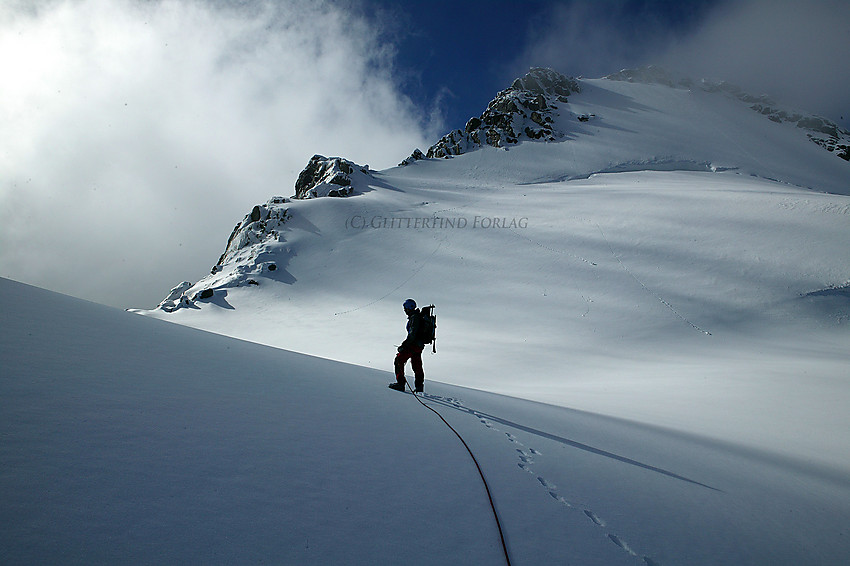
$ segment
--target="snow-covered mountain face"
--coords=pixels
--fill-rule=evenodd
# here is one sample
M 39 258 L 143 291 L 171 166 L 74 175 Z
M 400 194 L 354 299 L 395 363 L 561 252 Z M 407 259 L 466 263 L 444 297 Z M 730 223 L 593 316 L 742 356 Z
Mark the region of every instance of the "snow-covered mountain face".
M 774 100 L 767 95 L 755 96 L 744 91 L 736 85 L 723 81 L 713 81 L 705 79 L 697 82 L 687 77 L 678 76 L 656 66 L 650 66 L 645 68 L 624 70 L 606 77 L 607 79 L 650 84 L 658 84 L 676 88 L 692 89 L 698 88 L 707 92 L 721 92 L 733 97 L 749 105 L 751 109 L 765 116 L 772 121 L 778 123 L 791 123 L 804 131 L 810 140 L 845 160 L 850 161 L 850 133 L 829 120 L 821 117 L 780 108 Z
M 688 116 L 687 108 L 675 108 L 684 112 L 658 117 L 659 128 L 645 122 L 637 133 L 656 143 L 642 147 L 636 152 L 627 150 L 624 143 L 616 144 L 624 159 L 617 160 L 614 154 L 581 137 L 602 133 L 601 128 L 594 133 L 592 126 L 613 127 L 602 108 L 630 112 L 635 112 L 634 97 L 620 94 L 622 107 L 614 108 L 613 99 L 620 91 L 630 92 L 604 81 L 618 81 L 641 85 L 659 85 L 687 93 L 716 93 L 737 99 L 775 123 L 795 125 L 810 140 L 845 160 L 850 160 L 850 134 L 824 118 L 783 110 L 765 95 L 755 97 L 728 83 L 703 80 L 698 82 L 650 65 L 645 68 L 624 70 L 609 76 L 603 81 L 582 81 L 562 75 L 550 69 L 534 68 L 496 96 L 480 116 L 470 118 L 465 127 L 448 133 L 424 153 L 418 149 L 399 166 L 406 166 L 422 159 L 449 158 L 488 146 L 506 149 L 527 141 L 569 142 L 569 146 L 557 148 L 583 152 L 588 159 L 554 164 L 556 179 L 538 175 L 535 182 L 587 177 L 596 173 L 650 170 L 690 170 L 705 171 L 749 169 L 749 173 L 771 179 L 775 178 L 754 154 L 766 151 L 775 139 L 764 137 L 752 153 L 734 139 L 741 135 L 733 130 L 706 131 L 697 115 Z M 220 272 L 225 264 L 237 264 L 234 275 L 207 286 L 256 283 L 249 275 L 277 270 L 277 262 L 261 249 L 271 244 L 283 242 L 284 223 L 291 218 L 289 211 L 290 199 L 276 195 L 264 204 L 255 206 L 234 229 L 212 275 Z M 378 183 L 369 168 L 339 157 L 315 155 L 298 177 L 292 199 L 352 196 L 367 192 Z M 836 166 L 838 183 L 827 182 L 817 186 L 818 172 L 805 172 L 776 180 L 820 190 L 850 192 L 846 182 L 846 172 Z M 198 286 L 183 282 L 172 290 L 159 307 L 167 311 L 189 305 L 192 297 L 184 292 Z M 595 99 L 570 105 L 568 97 L 582 93 L 582 83 L 597 91 Z M 672 150 L 679 143 L 657 143 L 666 130 L 671 139 L 694 138 L 684 147 Z M 706 150 L 705 145 L 731 144 L 739 160 L 725 152 Z M 598 159 L 593 159 L 586 147 L 592 145 Z M 618 115 L 617 123 L 627 124 L 632 122 Z M 703 116 L 709 118 L 710 108 L 701 108 Z M 586 111 L 601 106 L 599 113 Z M 603 165 L 598 155 L 604 155 L 607 160 Z M 529 159 L 532 166 L 540 165 L 535 159 Z
M 340 158 L 314 157 L 300 177 L 294 198 L 275 197 L 251 210 L 231 234 L 224 253 L 206 278 L 178 285 L 158 308 L 145 314 L 262 343 L 371 367 L 388 368 L 405 328 L 401 302 L 408 297 L 438 306 L 437 355 L 426 359 L 426 378 L 660 424 L 673 420 L 692 423 L 694 431 L 781 445 L 803 420 L 819 430 L 841 411 L 834 377 L 847 375 L 850 301 L 850 163 L 839 157 L 848 134 L 836 127 L 832 152 L 818 135 L 832 136 L 833 125 L 769 105 L 718 83 L 684 81 L 655 69 L 619 73 L 604 79 L 571 79 L 535 68 L 497 96 L 481 115 L 392 170 L 373 171 Z M 752 391 L 777 380 L 797 383 L 806 374 L 797 401 L 752 396 Z M 829 459 L 812 434 L 811 457 Z
M 569 95 L 582 92 L 581 83 L 575 79 L 566 77 L 549 69 L 533 68 L 525 77 L 516 79 L 511 87 L 499 93 L 479 117 L 470 118 L 463 130 L 458 129 L 447 134 L 424 153 L 418 149 L 399 165 L 406 165 L 418 159 L 459 155 L 486 145 L 502 147 L 516 144 L 523 140 L 559 141 L 565 139 L 575 128 L 575 121 L 587 122 L 598 117 L 593 113 L 570 112 Z M 736 98 L 776 123 L 791 123 L 804 130 L 809 139 L 845 160 L 850 160 L 850 133 L 840 128 L 834 123 L 823 118 L 781 109 L 768 95 L 754 96 L 727 82 L 705 80 L 698 81 L 671 73 L 659 67 L 650 66 L 638 69 L 627 69 L 608 76 L 608 80 L 634 83 L 662 85 L 670 88 L 720 93 Z

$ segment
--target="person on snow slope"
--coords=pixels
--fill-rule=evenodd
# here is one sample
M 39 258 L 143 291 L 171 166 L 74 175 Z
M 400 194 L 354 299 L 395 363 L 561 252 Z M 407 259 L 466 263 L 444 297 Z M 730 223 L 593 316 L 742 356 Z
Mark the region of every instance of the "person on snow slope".
M 424 344 L 420 337 L 420 329 L 422 325 L 422 314 L 413 299 L 406 299 L 403 304 L 404 311 L 408 318 L 407 327 L 407 336 L 398 349 L 394 362 L 396 381 L 388 386 L 393 389 L 399 391 L 404 391 L 406 382 L 404 374 L 406 362 L 410 360 L 414 375 L 414 392 L 424 392 L 424 373 L 422 363 L 422 355 Z

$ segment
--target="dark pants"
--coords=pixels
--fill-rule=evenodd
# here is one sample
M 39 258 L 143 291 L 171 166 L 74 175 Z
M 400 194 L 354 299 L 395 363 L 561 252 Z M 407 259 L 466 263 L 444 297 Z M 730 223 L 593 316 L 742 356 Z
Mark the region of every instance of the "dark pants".
M 425 346 L 415 346 L 407 347 L 396 354 L 394 363 L 396 379 L 398 383 L 405 384 L 404 370 L 406 362 L 410 360 L 414 374 L 415 382 L 415 386 L 420 388 L 424 386 L 424 374 L 421 354 Z

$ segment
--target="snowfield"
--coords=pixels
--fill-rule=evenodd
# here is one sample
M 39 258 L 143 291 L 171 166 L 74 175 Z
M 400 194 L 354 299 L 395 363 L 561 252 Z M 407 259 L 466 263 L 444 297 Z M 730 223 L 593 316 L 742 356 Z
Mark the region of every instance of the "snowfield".
M 279 269 L 249 274 L 258 285 L 212 285 L 204 279 L 193 289 L 215 287 L 215 296 L 174 312 L 146 311 L 152 316 L 269 345 L 380 369 L 389 369 L 406 322 L 400 304 L 407 296 L 438 307 L 438 355 L 426 357 L 426 375 L 433 380 L 675 428 L 835 464 L 850 464 L 845 438 L 822 431 L 850 429 L 848 376 L 850 335 L 847 283 L 850 279 L 850 197 L 811 191 L 734 172 L 652 171 L 595 175 L 587 179 L 528 185 L 505 185 L 494 181 L 458 182 L 428 174 L 467 158 L 463 155 L 447 163 L 422 162 L 375 177 L 401 190 L 375 190 L 356 197 L 290 203 L 285 242 L 251 251 L 260 264 L 274 260 Z M 210 279 L 231 277 L 227 268 Z
M 0 382 L 0 419 L 3 505 L 0 509 L 0 559 L 4 564 L 233 563 L 312 564 L 505 564 L 494 519 L 474 464 L 454 434 L 411 396 L 386 389 L 390 373 L 297 354 L 145 318 L 0 279 L 2 378 Z M 429 381 L 423 401 L 438 410 L 464 438 L 479 461 L 493 495 L 512 564 L 790 564 L 844 564 L 850 554 L 850 485 L 846 468 L 835 468 L 673 430 Z M 783 384 L 775 384 L 767 396 L 780 394 Z
M 777 123 L 726 92 L 601 79 L 581 81 L 581 92 L 546 106 L 561 139 L 481 147 L 447 159 L 410 159 L 408 165 L 377 172 L 338 160 L 316 194 L 345 193 L 345 197 L 246 203 L 245 215 L 210 274 L 176 286 L 157 309 L 130 314 L 0 279 L 2 358 L 0 421 L 3 493 L 0 563 L 53 563 L 506 564 L 492 511 L 474 463 L 454 433 L 411 395 L 387 390 L 395 347 L 404 336 L 403 300 L 437 305 L 437 355 L 425 354 L 426 392 L 420 398 L 453 425 L 475 454 L 492 493 L 511 564 L 782 565 L 850 563 L 850 201 L 850 164 L 824 149 L 793 123 Z M 539 115 L 522 124 L 547 124 Z

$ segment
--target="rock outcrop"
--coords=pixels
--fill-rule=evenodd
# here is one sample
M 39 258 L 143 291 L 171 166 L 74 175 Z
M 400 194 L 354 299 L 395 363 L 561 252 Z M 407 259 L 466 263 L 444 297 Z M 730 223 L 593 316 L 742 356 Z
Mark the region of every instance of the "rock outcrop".
M 470 118 L 463 129 L 458 129 L 448 133 L 424 153 L 418 149 L 399 165 L 407 165 L 419 159 L 430 158 L 444 158 L 465 153 L 485 145 L 500 147 L 518 143 L 522 140 L 555 141 L 564 138 L 565 132 L 559 130 L 556 124 L 560 106 L 568 102 L 568 96 L 581 90 L 578 81 L 546 68 L 533 68 L 523 77 L 516 79 L 509 88 L 499 92 L 480 116 Z
M 298 199 L 304 199 L 326 197 L 342 197 L 347 196 L 355 192 L 357 188 L 356 178 L 371 176 L 368 166 L 361 166 L 340 157 L 325 157 L 321 155 L 314 155 L 300 174 L 295 184 L 295 195 L 291 198 Z
M 280 241 L 280 236 L 283 226 L 290 217 L 288 209 L 282 206 L 290 201 L 283 197 L 274 197 L 264 204 L 254 206 L 251 212 L 245 216 L 241 222 L 236 225 L 229 238 L 224 252 L 212 270 L 213 274 L 220 270 L 222 266 L 234 258 L 238 252 L 244 248 L 263 242 L 270 239 L 276 242 Z

